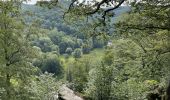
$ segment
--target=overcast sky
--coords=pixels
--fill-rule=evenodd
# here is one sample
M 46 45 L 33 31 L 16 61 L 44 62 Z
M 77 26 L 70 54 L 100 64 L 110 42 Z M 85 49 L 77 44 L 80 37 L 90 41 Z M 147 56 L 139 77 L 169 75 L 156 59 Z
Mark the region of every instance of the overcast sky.
M 35 4 L 37 0 L 28 0 L 26 3 L 28 4 Z M 25 3 L 25 2 L 24 2 Z
M 40 0 L 28 0 L 27 3 L 28 4 L 36 4 L 36 1 L 42 1 Z M 51 1 L 49 0 L 43 0 L 46 1 Z M 96 1 L 100 1 L 102 0 L 98 0 Z M 83 0 L 79 0 L 81 1 Z
M 40 0 L 27 0 L 27 2 L 25 3 L 30 4 L 36 4 L 36 1 L 42 1 Z M 48 0 L 43 0 L 46 1 L 50 1 Z
M 37 1 L 44 1 L 42 0 L 27 0 L 26 4 L 36 4 Z M 46 1 L 51 1 L 49 0 L 43 0 Z M 100 0 L 95 0 L 98 1 L 102 1 Z M 130 0 L 128 1 L 132 1 L 134 0 Z M 83 0 L 78 0 L 81 1 Z M 89 0 L 89 1 L 90 1 L 91 0 Z M 124 4 L 123 3 L 123 5 L 124 5 Z

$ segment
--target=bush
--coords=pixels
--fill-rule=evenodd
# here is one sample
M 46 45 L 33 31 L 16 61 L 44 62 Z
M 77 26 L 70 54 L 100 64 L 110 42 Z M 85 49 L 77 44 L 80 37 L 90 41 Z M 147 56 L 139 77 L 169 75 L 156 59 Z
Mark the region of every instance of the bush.
M 82 50 L 79 48 L 77 48 L 77 50 L 76 48 L 72 54 L 75 58 L 80 58 L 82 54 Z
M 83 44 L 82 49 L 83 54 L 86 54 L 90 53 L 91 49 L 89 45 L 85 44 Z
M 95 37 L 97 38 L 93 38 L 93 48 L 102 48 L 105 44 L 105 42 L 103 38 L 101 37 Z
M 33 47 L 34 46 L 36 46 L 42 49 L 40 50 L 43 52 L 51 52 L 52 50 L 51 46 L 53 45 L 53 44 L 50 39 L 51 38 L 44 37 L 40 37 L 39 39 L 32 42 Z
M 67 54 L 63 54 L 64 58 L 67 59 L 69 58 L 69 55 Z
M 71 55 L 72 51 L 73 52 L 72 48 L 68 47 L 65 52 L 66 53 L 70 55 Z
M 33 65 L 39 67 L 43 73 L 47 71 L 49 73 L 54 73 L 56 75 L 62 75 L 63 69 L 63 68 L 57 55 L 53 54 L 45 54 L 45 55 L 42 59 L 38 59 L 35 61 L 34 61 Z

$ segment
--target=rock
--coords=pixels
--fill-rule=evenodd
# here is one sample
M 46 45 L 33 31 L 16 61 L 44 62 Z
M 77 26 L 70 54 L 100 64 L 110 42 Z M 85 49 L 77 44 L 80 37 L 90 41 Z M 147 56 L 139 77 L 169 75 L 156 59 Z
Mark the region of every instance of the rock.
M 76 95 L 73 90 L 69 89 L 66 85 L 62 85 L 64 86 L 61 86 L 60 90 L 59 88 L 58 99 L 61 100 L 84 100 L 84 99 Z

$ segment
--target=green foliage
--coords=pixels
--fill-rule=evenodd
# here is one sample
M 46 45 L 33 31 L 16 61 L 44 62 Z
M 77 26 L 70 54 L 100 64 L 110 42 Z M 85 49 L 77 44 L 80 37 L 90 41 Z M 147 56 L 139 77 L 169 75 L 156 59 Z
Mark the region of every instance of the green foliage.
M 82 50 L 83 54 L 87 54 L 90 53 L 91 49 L 89 45 L 87 44 L 83 44 L 82 46 Z
M 32 66 L 31 61 L 35 54 L 32 47 L 31 47 L 27 37 L 26 38 L 26 33 L 28 32 L 22 33 L 24 30 L 23 31 L 24 26 L 19 15 L 19 9 L 20 11 L 19 5 L 20 7 L 20 2 L 14 1 L 0 1 L 0 11 L 1 9 L 0 18 L 1 16 L 0 23 L 1 23 L 0 28 L 0 53 L 1 51 L 0 58 L 0 77 L 1 79 L 0 86 L 4 91 L 2 92 L 1 99 L 6 100 L 21 100 L 22 97 L 23 99 L 25 94 L 26 96 L 26 92 L 24 88 L 29 82 L 29 78 L 36 70 L 36 68 Z
M 82 50 L 83 54 L 86 54 L 90 53 L 90 52 L 93 47 L 93 43 L 92 39 L 88 39 L 83 43 L 82 47 Z
M 75 48 L 81 48 L 81 47 L 83 44 L 83 40 L 81 39 L 77 39 L 76 41 Z
M 67 65 L 66 74 L 66 79 L 71 83 L 72 83 L 70 87 L 74 90 L 78 92 L 82 93 L 84 88 L 86 87 L 87 79 L 89 70 L 91 69 L 90 67 L 92 66 L 92 62 L 88 59 L 91 59 L 88 57 L 86 58 L 78 59 L 69 63 L 69 65 Z
M 142 46 L 138 44 L 135 40 L 131 40 L 131 38 L 129 39 L 117 39 L 113 40 L 112 45 L 107 48 L 105 53 L 103 67 L 95 67 L 94 69 L 90 70 L 89 77 L 85 94 L 89 97 L 95 100 L 99 100 L 103 98 L 107 99 L 107 100 L 111 99 L 126 100 L 142 100 L 147 99 L 151 97 L 151 95 L 160 95 L 165 96 L 164 92 L 159 92 L 161 91 L 165 91 L 165 81 L 162 81 L 162 77 L 161 70 L 167 70 L 168 67 L 162 67 L 163 65 L 167 66 L 168 63 L 162 63 L 161 69 L 157 70 L 156 69 L 157 65 L 151 65 L 154 67 L 155 71 L 151 71 L 151 67 L 147 67 L 143 66 L 144 63 L 148 63 L 152 60 L 156 61 L 152 58 L 147 61 L 147 59 L 144 60 L 148 62 L 143 62 L 143 56 L 146 52 L 144 51 Z M 149 54 L 146 56 L 145 54 L 145 57 L 151 57 L 155 55 L 151 55 L 151 51 L 148 51 Z M 113 70 L 109 69 L 108 71 L 112 71 L 111 72 L 112 74 L 111 75 L 107 72 L 106 68 L 113 68 Z M 168 75 L 169 71 L 162 71 L 168 73 L 162 75 Z M 155 77 L 150 77 L 150 75 L 154 75 L 152 76 L 158 75 Z M 103 74 L 105 70 L 107 74 Z M 111 81 L 110 84 L 107 80 Z M 161 64 L 161 62 L 163 60 L 159 60 Z M 106 84 L 103 87 L 102 84 Z M 115 75 L 111 76 L 113 73 Z M 158 79 L 156 80 L 151 80 L 153 79 Z M 106 88 L 109 87 L 110 85 L 110 88 Z M 154 39 L 156 39 L 155 36 Z M 106 67 L 109 66 L 111 67 Z
M 59 43 L 59 47 L 60 51 L 61 54 L 65 53 L 66 49 L 69 48 L 73 48 L 74 49 L 75 42 L 73 41 L 71 37 L 68 37 L 66 36 L 62 38 L 62 42 Z
M 75 58 L 80 58 L 82 55 L 82 50 L 77 48 L 77 50 L 76 48 L 72 54 Z
M 116 69 L 115 71 L 113 66 L 105 66 L 102 62 L 101 65 L 99 65 L 92 69 L 89 73 L 89 81 L 88 79 L 87 87 L 85 91 L 86 95 L 90 97 L 91 98 L 93 99 L 91 100 L 111 100 L 113 99 L 113 95 L 111 95 L 112 84 L 114 81 L 114 74 L 116 73 Z
M 56 28 L 52 30 L 51 30 L 48 35 L 53 43 L 53 44 L 58 45 L 59 45 L 59 44 L 62 40 L 62 39 L 65 35 L 66 34 L 62 32 L 58 32 Z
M 114 91 L 115 98 L 119 100 L 119 99 L 124 100 L 128 100 L 126 99 L 131 100 L 143 100 L 147 99 L 146 96 L 147 92 L 146 91 L 148 90 L 145 83 L 141 82 L 134 78 L 130 78 L 132 79 L 128 79 L 127 81 L 120 83 L 122 84 L 117 83 L 117 84 L 115 83 L 114 85 L 115 87 L 113 91 Z
M 57 55 L 51 53 L 47 53 L 42 55 L 43 57 L 40 59 L 36 59 L 33 64 L 35 66 L 39 67 L 43 73 L 45 72 L 52 73 L 56 75 L 61 76 L 63 72 L 63 67 L 59 58 Z
M 58 90 L 61 85 L 60 81 L 55 79 L 61 79 L 64 74 L 69 84 L 70 88 L 77 92 L 82 94 L 86 97 L 93 100 L 150 100 L 165 99 L 167 94 L 165 93 L 170 74 L 170 47 L 169 43 L 170 37 L 170 17 L 169 0 L 155 1 L 148 1 L 144 0 L 137 2 L 133 2 L 131 5 L 131 11 L 122 15 L 119 20 L 117 17 L 114 22 L 115 17 L 112 19 L 106 18 L 106 22 L 110 24 L 103 23 L 103 19 L 99 18 L 100 12 L 89 17 L 86 24 L 85 18 L 86 16 L 84 11 L 88 11 L 93 10 L 86 5 L 86 6 L 81 5 L 70 10 L 70 12 L 65 14 L 65 19 L 69 18 L 69 23 L 62 20 L 63 15 L 70 2 L 61 0 L 60 0 L 63 7 L 55 7 L 51 5 L 49 1 L 40 2 L 36 4 L 44 7 L 44 8 L 35 6 L 21 5 L 21 2 L 10 0 L 12 1 L 0 1 L 0 72 L 0 99 L 5 100 L 41 100 L 54 99 L 57 95 Z M 112 39 L 112 44 L 107 46 L 104 53 L 99 50 L 91 51 L 95 48 L 103 48 L 107 42 L 107 34 L 111 40 Z M 115 23 L 116 28 L 113 32 L 113 26 L 110 26 Z M 109 13 L 107 17 L 111 16 L 114 13 Z M 79 16 L 72 16 L 75 14 L 79 14 Z M 20 13 L 21 7 L 22 9 L 23 13 Z M 47 5 L 50 9 L 46 9 Z M 23 14 L 23 18 L 19 16 Z M 120 12 L 115 11 L 115 14 Z M 110 36 L 112 32 L 113 37 Z M 45 74 L 40 75 L 41 72 Z
M 105 45 L 105 41 L 103 37 L 99 36 L 94 38 L 93 39 L 93 48 L 101 48 Z
M 40 38 L 36 41 L 35 42 L 33 45 L 38 47 L 42 49 L 40 50 L 43 52 L 51 52 L 52 50 L 51 46 L 52 44 L 51 40 L 49 40 L 51 39 L 46 37 L 42 37 Z
M 117 28 L 117 33 L 121 33 L 122 36 L 131 40 L 139 47 L 140 51 L 139 55 L 135 57 L 136 54 L 130 55 L 125 55 L 122 52 L 120 56 L 130 57 L 131 58 L 135 58 L 134 61 L 140 62 L 136 64 L 131 67 L 136 66 L 136 68 L 128 72 L 132 73 L 136 73 L 132 76 L 128 77 L 128 79 L 134 77 L 135 74 L 138 73 L 138 79 L 135 78 L 135 80 L 134 84 L 138 83 L 139 84 L 143 85 L 143 89 L 139 88 L 140 93 L 145 94 L 139 98 L 132 96 L 132 98 L 129 94 L 128 98 L 145 99 L 161 99 L 165 98 L 166 82 L 167 81 L 169 77 L 169 63 L 168 61 L 162 59 L 169 59 L 169 44 L 168 46 L 169 40 L 169 20 L 168 18 L 170 10 L 169 7 L 165 6 L 169 0 L 164 0 L 166 1 L 160 1 L 159 3 L 154 1 L 139 2 L 135 3 L 132 9 L 132 11 L 128 14 L 123 15 L 120 21 L 116 24 Z M 162 81 L 162 80 L 166 80 L 166 81 Z M 143 90 L 144 89 L 144 91 L 140 91 Z
M 67 48 L 65 52 L 70 55 L 73 51 L 72 48 Z
M 57 98 L 59 86 L 61 86 L 61 83 L 60 82 L 56 80 L 57 79 L 53 77 L 54 75 L 55 74 L 51 74 L 46 72 L 45 73 L 40 75 L 40 76 L 35 77 L 35 79 L 33 76 L 33 80 L 30 83 L 26 88 L 29 92 L 29 97 L 28 97 L 24 100 L 48 100 L 46 99 L 54 100 L 52 99 Z

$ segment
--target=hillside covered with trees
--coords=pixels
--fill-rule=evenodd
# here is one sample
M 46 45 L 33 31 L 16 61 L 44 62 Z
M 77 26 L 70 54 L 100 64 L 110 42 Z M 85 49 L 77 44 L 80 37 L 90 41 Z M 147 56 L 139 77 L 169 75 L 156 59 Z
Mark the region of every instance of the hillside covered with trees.
M 29 0 L 1 0 L 0 3 L 0 100 L 170 100 L 170 0 L 87 0 L 65 0 L 37 1 L 37 3 L 33 5 L 28 4 Z

